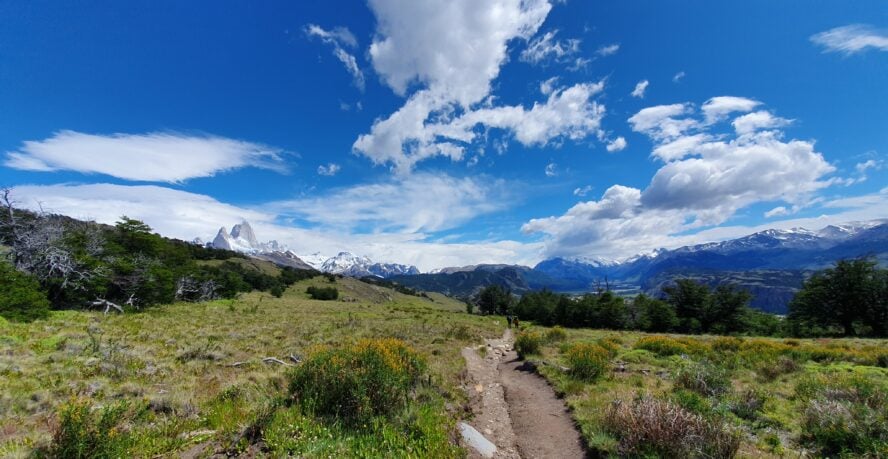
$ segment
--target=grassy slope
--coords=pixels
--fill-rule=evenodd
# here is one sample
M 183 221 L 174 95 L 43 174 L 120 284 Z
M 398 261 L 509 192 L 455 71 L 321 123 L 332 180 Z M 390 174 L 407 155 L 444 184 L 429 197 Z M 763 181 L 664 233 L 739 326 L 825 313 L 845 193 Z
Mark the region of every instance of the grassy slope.
M 440 395 L 438 403 L 448 399 L 457 407 L 463 396 L 457 388 L 463 361 L 459 354 L 461 346 L 498 333 L 504 325 L 502 321 L 465 314 L 463 304 L 435 294 L 433 300 L 405 295 L 347 278 L 336 280 L 342 300 L 329 302 L 309 300 L 304 292 L 308 285 L 331 285 L 323 276 L 296 284 L 279 300 L 265 293 L 251 293 L 237 300 L 223 300 L 201 304 L 181 303 L 157 307 L 139 314 L 113 315 L 67 311 L 53 313 L 50 319 L 29 324 L 0 323 L 0 457 L 19 456 L 48 441 L 56 407 L 73 396 L 86 397 L 91 403 L 100 404 L 128 400 L 151 408 L 128 428 L 138 433 L 136 451 L 143 456 L 181 453 L 204 441 L 223 445 L 256 416 L 255 410 L 284 391 L 285 368 L 260 361 L 269 355 L 285 360 L 289 354 L 301 355 L 309 346 L 372 337 L 395 337 L 405 340 L 426 357 Z M 323 442 L 308 438 L 307 443 L 327 445 L 318 450 L 301 450 L 310 457 L 352 450 L 347 438 L 331 438 Z M 328 436 L 345 435 L 340 431 L 318 428 Z M 233 391 L 239 393 L 237 403 L 225 402 Z M 226 366 L 235 362 L 247 362 L 239 367 Z M 456 413 L 447 413 L 451 424 Z M 447 425 L 435 427 L 447 432 Z
M 804 446 L 799 444 L 804 403 L 797 398 L 795 389 L 800 381 L 815 374 L 856 374 L 871 377 L 888 391 L 888 369 L 853 363 L 852 360 L 862 361 L 871 360 L 871 355 L 888 350 L 888 341 L 856 339 L 785 340 L 793 345 L 833 352 L 837 355 L 831 362 L 801 362 L 798 370 L 769 381 L 761 376 L 758 369 L 775 364 L 774 360 L 751 352 L 747 354 L 721 354 L 710 351 L 707 355 L 659 356 L 647 351 L 633 348 L 637 340 L 651 334 L 580 329 L 568 330 L 565 342 L 545 344 L 540 355 L 528 358 L 541 362 L 540 371 L 564 397 L 592 450 L 608 455 L 616 451 L 618 440 L 604 430 L 602 421 L 608 407 L 616 400 L 630 401 L 642 394 L 674 400 L 672 373 L 682 365 L 705 359 L 729 370 L 731 377 L 731 392 L 712 401 L 714 411 L 726 416 L 730 424 L 741 431 L 743 440 L 738 455 L 742 457 L 798 457 Z M 563 372 L 567 365 L 560 350 L 575 342 L 592 342 L 611 336 L 621 343 L 611 364 L 616 368 L 619 362 L 624 362 L 625 371 L 611 371 L 597 382 L 583 382 Z M 732 397 L 748 389 L 758 389 L 769 395 L 763 409 L 752 419 L 742 419 L 729 412 Z M 753 337 L 754 342 L 764 342 L 782 345 L 784 340 Z M 708 348 L 715 336 L 695 336 Z M 539 331 L 546 331 L 544 327 L 533 327 Z

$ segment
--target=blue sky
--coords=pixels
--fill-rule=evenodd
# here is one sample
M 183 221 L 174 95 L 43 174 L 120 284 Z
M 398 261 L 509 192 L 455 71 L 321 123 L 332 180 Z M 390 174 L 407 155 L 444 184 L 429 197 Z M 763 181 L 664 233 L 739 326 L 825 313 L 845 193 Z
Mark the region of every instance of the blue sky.
M 767 227 L 821 227 L 830 223 L 888 217 L 888 8 L 880 1 L 771 2 L 548 1 L 540 0 L 442 1 L 374 0 L 366 2 L 90 2 L 8 1 L 0 4 L 0 185 L 14 187 L 19 204 L 111 223 L 121 214 L 141 218 L 166 236 L 211 238 L 219 227 L 250 219 L 261 239 L 278 239 L 302 254 L 348 250 L 379 260 L 413 263 L 422 269 L 481 262 L 533 263 L 549 256 L 627 256 L 641 251 L 738 236 Z

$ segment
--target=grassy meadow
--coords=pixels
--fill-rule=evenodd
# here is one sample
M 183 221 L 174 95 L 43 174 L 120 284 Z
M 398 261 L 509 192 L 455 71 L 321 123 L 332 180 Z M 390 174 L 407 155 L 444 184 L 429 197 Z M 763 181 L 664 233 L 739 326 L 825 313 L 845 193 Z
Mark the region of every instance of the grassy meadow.
M 464 304 L 434 293 L 427 298 L 406 295 L 351 279 L 319 277 L 294 284 L 280 299 L 265 293 L 250 293 L 233 300 L 165 305 L 137 313 L 119 315 L 72 311 L 53 312 L 49 319 L 22 324 L 0 321 L 0 458 L 55 454 L 132 457 L 203 457 L 215 453 L 285 455 L 312 457 L 460 456 L 451 437 L 465 399 L 458 386 L 464 363 L 459 352 L 463 346 L 500 333 L 505 321 L 466 314 Z M 333 346 L 389 337 L 415 351 L 421 384 L 416 385 L 394 411 L 362 417 L 358 426 L 292 401 L 291 374 L 297 366 L 262 361 L 269 356 L 291 364 L 290 355 L 304 360 Z M 308 285 L 338 287 L 339 301 L 314 301 L 304 293 Z M 54 437 L 74 448 L 67 452 L 46 449 Z M 391 342 L 383 340 L 376 350 L 385 357 Z
M 830 339 L 809 340 L 666 335 L 596 330 L 532 327 L 518 337 L 518 346 L 531 349 L 527 357 L 566 399 L 594 456 L 689 457 L 888 457 L 888 340 Z

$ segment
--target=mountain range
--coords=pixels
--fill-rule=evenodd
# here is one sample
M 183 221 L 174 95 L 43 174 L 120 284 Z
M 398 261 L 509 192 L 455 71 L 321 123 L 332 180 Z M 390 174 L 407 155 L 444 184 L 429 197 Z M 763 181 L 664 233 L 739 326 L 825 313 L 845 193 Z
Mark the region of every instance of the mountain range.
M 660 294 L 662 287 L 678 278 L 692 278 L 710 285 L 731 283 L 747 290 L 753 295 L 752 306 L 769 312 L 785 313 L 787 305 L 804 280 L 815 270 L 826 268 L 839 259 L 873 256 L 882 264 L 888 264 L 888 219 L 830 226 L 817 231 L 800 228 L 788 230 L 770 229 L 732 240 L 683 247 L 672 250 L 661 249 L 621 260 L 578 257 L 559 257 L 543 260 L 533 267 L 500 265 L 483 265 L 441 269 L 433 273 L 411 276 L 395 276 L 390 279 L 412 288 L 436 291 L 456 296 L 469 297 L 487 285 L 498 284 L 518 294 L 544 288 L 559 292 L 580 293 L 606 288 L 623 293 L 645 293 L 656 296 Z
M 353 277 L 362 277 L 369 276 L 387 278 L 397 275 L 415 275 L 420 273 L 416 266 L 391 263 L 375 263 L 365 256 L 358 256 L 349 252 L 341 252 L 333 257 L 327 258 L 318 253 L 300 256 L 277 241 L 259 242 L 251 225 L 245 220 L 233 226 L 230 233 L 224 226 L 220 228 L 213 241 L 206 243 L 199 239 L 195 239 L 194 243 L 214 248 L 236 251 L 250 255 L 256 258 L 267 260 L 280 265 L 303 269 L 314 269 L 325 272 Z
M 415 266 L 395 263 L 377 263 L 366 257 L 343 251 L 329 258 L 317 253 L 301 256 L 276 241 L 259 242 L 250 224 L 245 220 L 228 231 L 223 227 L 207 246 L 241 252 L 282 265 L 356 277 L 370 276 L 389 279 L 405 286 L 421 290 L 434 291 L 458 297 L 470 297 L 488 285 L 500 285 L 517 294 L 542 289 L 578 294 L 606 288 L 625 294 L 643 293 L 658 296 L 663 287 L 678 278 L 690 278 L 712 285 L 732 283 L 753 293 L 752 306 L 769 312 L 785 313 L 787 304 L 812 272 L 829 266 L 839 259 L 873 256 L 880 264 L 888 264 L 888 219 L 824 227 L 816 231 L 800 228 L 787 230 L 771 229 L 730 240 L 693 245 L 670 250 L 660 249 L 618 260 L 595 257 L 557 257 L 544 260 L 532 267 L 502 264 L 486 264 L 441 268 L 422 275 Z

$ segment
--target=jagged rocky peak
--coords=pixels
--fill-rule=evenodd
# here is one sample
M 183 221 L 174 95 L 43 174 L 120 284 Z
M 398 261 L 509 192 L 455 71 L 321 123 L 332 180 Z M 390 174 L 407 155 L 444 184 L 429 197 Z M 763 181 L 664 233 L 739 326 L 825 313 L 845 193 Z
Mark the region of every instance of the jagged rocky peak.
M 250 247 L 258 247 L 259 243 L 251 226 L 245 219 L 241 223 L 233 226 L 230 234 L 232 238 L 241 240 L 247 242 Z

